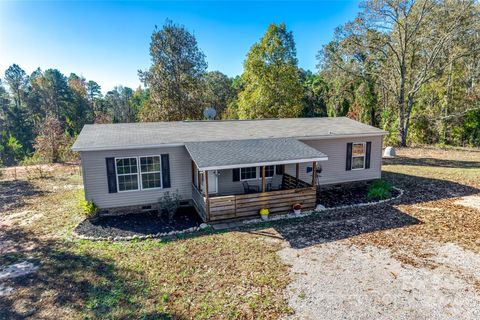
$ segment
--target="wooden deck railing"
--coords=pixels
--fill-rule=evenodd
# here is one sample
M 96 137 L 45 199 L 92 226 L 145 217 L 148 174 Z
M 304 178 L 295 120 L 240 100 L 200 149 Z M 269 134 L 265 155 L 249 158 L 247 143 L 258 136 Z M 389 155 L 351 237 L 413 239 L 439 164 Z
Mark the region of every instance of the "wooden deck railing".
M 206 206 L 205 199 L 203 195 L 197 188 L 193 183 L 192 185 L 192 199 L 195 207 L 198 212 L 202 217 L 204 221 L 207 221 L 208 219 L 206 208 Z
M 210 197 L 210 221 L 215 221 L 229 219 L 249 217 L 258 215 L 261 208 L 268 208 L 271 214 L 286 212 L 290 211 L 295 203 L 299 203 L 303 205 L 304 210 L 309 210 L 314 208 L 316 203 L 316 191 L 310 187 L 309 188 L 282 190 L 260 193 L 237 195 L 214 197 Z
M 309 210 L 314 208 L 316 203 L 316 191 L 311 185 L 292 176 L 285 174 L 282 181 L 282 190 L 259 193 L 235 195 L 217 196 L 211 196 L 207 199 L 192 183 L 192 196 L 195 207 L 205 221 L 217 221 L 257 216 L 261 208 L 268 208 L 271 214 L 289 212 L 294 204 L 299 203 L 302 205 L 304 210 Z

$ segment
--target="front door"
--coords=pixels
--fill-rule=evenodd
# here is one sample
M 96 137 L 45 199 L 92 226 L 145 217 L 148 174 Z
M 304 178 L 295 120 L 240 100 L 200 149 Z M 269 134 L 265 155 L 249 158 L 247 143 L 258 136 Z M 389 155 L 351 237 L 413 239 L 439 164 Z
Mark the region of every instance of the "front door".
M 208 184 L 209 194 L 214 194 L 218 193 L 218 179 L 217 172 L 213 170 L 209 171 L 208 172 Z M 205 174 L 202 174 L 202 190 L 205 190 Z

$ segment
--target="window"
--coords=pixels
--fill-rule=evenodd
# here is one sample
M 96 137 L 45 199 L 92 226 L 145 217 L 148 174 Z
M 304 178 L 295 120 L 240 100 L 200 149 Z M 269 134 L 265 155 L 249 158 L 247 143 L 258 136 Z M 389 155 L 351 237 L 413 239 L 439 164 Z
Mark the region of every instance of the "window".
M 273 165 L 269 165 L 271 166 L 265 166 L 265 176 L 266 178 L 271 177 L 273 177 L 275 172 L 275 166 Z M 260 170 L 262 170 L 261 168 L 260 166 Z
M 359 169 L 364 169 L 365 165 L 365 143 L 353 143 L 352 150 L 352 170 Z
M 125 191 L 138 190 L 139 186 L 138 179 L 138 169 L 137 158 L 116 158 L 116 168 L 118 187 L 118 192 Z
M 241 168 L 240 171 L 240 180 L 248 180 L 257 179 L 258 176 L 259 180 L 262 176 L 262 167 L 249 167 L 245 168 Z M 275 172 L 275 165 L 268 165 L 270 166 L 265 166 L 265 176 L 266 178 L 270 178 L 274 176 Z
M 149 156 L 147 157 L 140 157 L 140 168 L 142 185 L 142 189 L 146 189 L 161 188 L 161 175 L 160 156 Z
M 240 179 L 243 180 L 256 179 L 257 177 L 257 167 L 248 167 L 244 168 L 241 168 L 240 171 Z

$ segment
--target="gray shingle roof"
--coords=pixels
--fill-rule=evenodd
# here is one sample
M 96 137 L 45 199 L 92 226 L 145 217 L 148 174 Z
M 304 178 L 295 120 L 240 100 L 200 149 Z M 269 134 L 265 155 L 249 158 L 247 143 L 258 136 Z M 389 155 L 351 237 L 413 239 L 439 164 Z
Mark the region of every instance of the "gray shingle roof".
M 377 128 L 343 117 L 330 118 L 302 118 L 280 119 L 251 120 L 215 121 L 189 121 L 145 123 L 101 124 L 85 125 L 72 148 L 75 151 L 111 150 L 120 149 L 130 149 L 156 147 L 164 145 L 183 145 L 188 142 L 236 140 L 279 138 L 304 138 L 373 135 L 382 135 L 386 132 Z
M 229 140 L 225 141 L 193 142 L 186 143 L 185 146 L 193 159 L 200 170 L 225 169 L 234 167 L 245 166 L 258 166 L 268 164 L 280 164 L 328 160 L 327 156 L 321 152 L 301 142 L 292 138 L 273 138 L 271 139 Z

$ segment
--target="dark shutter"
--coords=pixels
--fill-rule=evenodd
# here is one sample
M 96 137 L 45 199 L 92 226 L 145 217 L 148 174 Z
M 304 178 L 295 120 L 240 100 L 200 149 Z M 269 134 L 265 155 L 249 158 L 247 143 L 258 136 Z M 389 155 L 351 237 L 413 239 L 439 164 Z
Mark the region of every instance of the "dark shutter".
M 351 170 L 352 164 L 352 149 L 353 143 L 347 143 L 346 160 L 346 169 L 347 171 Z
M 169 154 L 162 154 L 161 156 L 162 182 L 162 187 L 165 188 L 170 188 L 171 186 L 170 172 L 169 159 Z
M 234 168 L 233 170 L 232 168 L 233 181 L 240 181 L 240 169 L 238 168 Z
M 284 171 L 284 169 L 285 165 L 276 165 L 276 174 L 279 175 L 283 175 Z
M 370 167 L 371 150 L 371 142 L 366 142 L 366 152 L 365 165 L 365 169 L 369 169 Z
M 116 175 L 115 170 L 115 160 L 112 156 L 112 158 L 106 158 L 107 179 L 108 183 L 108 189 L 109 193 L 116 193 L 117 191 Z

